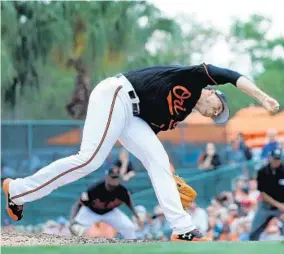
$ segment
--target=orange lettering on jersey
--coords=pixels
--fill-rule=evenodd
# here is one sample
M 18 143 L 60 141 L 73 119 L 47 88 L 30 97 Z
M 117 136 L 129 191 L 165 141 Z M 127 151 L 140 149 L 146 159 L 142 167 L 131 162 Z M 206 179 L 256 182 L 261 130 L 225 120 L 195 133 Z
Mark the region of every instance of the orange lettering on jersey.
M 178 122 L 177 122 L 172 119 L 171 118 L 168 129 L 171 129 L 176 128 Z
M 105 208 L 105 202 L 100 201 L 99 199 L 96 199 L 92 201 L 92 205 L 94 208 L 103 209 Z
M 170 114 L 173 115 L 173 109 L 172 96 L 172 92 L 170 91 L 167 97 L 167 98 L 169 109 Z
M 107 204 L 107 208 L 111 209 L 119 206 L 122 204 L 122 201 L 118 199 L 114 199 L 116 200 L 110 202 Z
M 177 85 L 169 93 L 167 97 L 168 107 L 169 105 L 169 111 L 171 115 L 174 115 L 174 111 L 177 115 L 181 111 L 186 111 L 186 108 L 183 107 L 184 101 L 190 98 L 191 94 L 188 90 L 188 89 L 183 86 Z

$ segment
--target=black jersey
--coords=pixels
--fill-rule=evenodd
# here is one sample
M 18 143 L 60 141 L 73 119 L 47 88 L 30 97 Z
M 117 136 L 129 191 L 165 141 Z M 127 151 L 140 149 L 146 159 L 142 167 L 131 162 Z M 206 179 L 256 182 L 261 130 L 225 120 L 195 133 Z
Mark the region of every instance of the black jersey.
M 237 79 L 242 75 L 232 70 L 217 67 L 212 65 L 200 64 L 202 65 L 188 66 L 157 66 L 129 71 L 124 73 L 123 74 L 132 84 L 140 100 L 140 117 L 148 123 L 155 133 L 174 128 L 178 122 L 183 121 L 192 111 L 200 97 L 202 89 L 209 85 L 219 85 L 229 83 L 236 85 Z
M 283 203 L 284 201 L 284 167 L 282 163 L 279 167 L 279 168 L 275 169 L 271 169 L 270 164 L 268 164 L 258 171 L 257 180 L 258 185 L 258 189 L 260 192 L 264 192 L 279 202 Z
M 108 191 L 105 186 L 105 181 L 96 184 L 91 187 L 84 193 L 82 193 L 81 198 L 80 200 L 82 204 L 87 206 L 88 207 L 94 212 L 101 215 L 109 212 L 115 208 L 118 207 L 124 203 L 129 206 L 130 204 L 130 195 L 128 191 L 124 186 L 120 185 L 111 191 Z

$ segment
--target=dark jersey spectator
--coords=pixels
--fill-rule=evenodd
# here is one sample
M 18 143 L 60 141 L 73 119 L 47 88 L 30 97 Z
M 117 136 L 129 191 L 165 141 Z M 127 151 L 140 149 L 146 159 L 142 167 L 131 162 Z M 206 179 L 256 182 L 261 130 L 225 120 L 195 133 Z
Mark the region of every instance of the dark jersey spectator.
M 251 160 L 252 158 L 252 153 L 248 146 L 245 143 L 244 135 L 241 133 L 239 133 L 237 137 L 239 144 L 239 148 L 243 153 L 246 159 L 247 160 Z
M 122 177 L 123 181 L 128 181 L 133 177 L 135 176 L 135 172 L 132 164 L 129 159 L 129 154 L 126 150 L 122 148 L 119 155 L 119 159 L 115 162 L 115 165 L 120 168 L 120 173 Z
M 198 165 L 200 169 L 205 170 L 213 170 L 220 166 L 221 164 L 220 157 L 216 151 L 215 145 L 212 143 L 208 143 L 206 147 L 206 149 L 205 153 L 201 154 L 201 155 L 198 162 L 199 165 Z

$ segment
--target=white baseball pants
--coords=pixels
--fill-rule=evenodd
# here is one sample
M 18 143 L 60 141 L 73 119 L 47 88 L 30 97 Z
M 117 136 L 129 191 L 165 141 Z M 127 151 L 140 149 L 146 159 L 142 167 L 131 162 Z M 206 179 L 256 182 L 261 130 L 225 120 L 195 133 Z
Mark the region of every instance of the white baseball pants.
M 130 218 L 117 208 L 116 208 L 111 211 L 107 213 L 102 215 L 95 213 L 87 207 L 86 206 L 82 206 L 78 212 L 74 219 L 74 222 L 84 226 L 85 230 L 87 230 L 94 224 L 98 222 L 104 222 L 110 225 L 111 226 L 125 238 L 123 239 L 136 239 L 135 229 L 135 225 L 134 224 L 130 219 Z
M 78 154 L 58 160 L 41 169 L 33 175 L 25 178 L 17 179 L 11 182 L 9 191 L 12 200 L 19 205 L 44 197 L 59 187 L 77 180 L 87 175 L 100 167 L 108 155 L 117 140 L 119 140 L 125 148 L 135 155 L 143 164 L 147 170 L 159 202 L 175 234 L 182 234 L 194 229 L 190 215 L 183 210 L 179 195 L 170 168 L 170 164 L 167 154 L 158 138 L 146 122 L 140 118 L 133 116 L 132 102 L 139 102 L 138 97 L 131 99 L 128 92 L 134 90 L 131 84 L 123 75 L 119 78 L 113 77 L 104 80 L 98 84 L 92 92 L 89 101 L 88 110 L 83 131 L 82 143 Z

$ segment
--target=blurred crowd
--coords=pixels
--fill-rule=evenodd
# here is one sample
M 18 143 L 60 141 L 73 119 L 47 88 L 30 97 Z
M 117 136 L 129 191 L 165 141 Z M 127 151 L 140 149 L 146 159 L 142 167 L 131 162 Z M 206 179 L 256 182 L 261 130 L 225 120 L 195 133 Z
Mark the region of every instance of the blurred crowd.
M 211 203 L 206 209 L 199 207 L 197 203 L 193 202 L 188 212 L 192 217 L 193 222 L 201 232 L 212 238 L 216 241 L 248 241 L 251 227 L 252 221 L 256 212 L 258 203 L 260 199 L 260 194 L 257 188 L 257 183 L 255 179 L 246 179 L 242 177 L 236 180 L 234 191 L 226 192 L 222 192 L 219 196 L 212 198 Z M 132 219 L 136 226 L 136 235 L 138 239 L 165 240 L 169 240 L 171 231 L 170 227 L 159 205 L 155 206 L 152 212 L 148 211 L 144 206 L 138 205 L 135 207 L 140 219 L 143 223 L 143 228 L 139 227 L 134 216 Z M 44 223 L 36 225 L 18 226 L 13 226 L 6 220 L 3 226 L 5 230 L 13 230 L 31 232 L 40 232 L 48 234 L 54 234 L 64 236 L 71 235 L 69 228 L 69 222 L 65 217 L 60 217 L 55 220 L 49 220 Z M 273 218 L 261 235 L 259 240 L 283 240 L 283 234 L 281 237 L 281 232 L 284 232 L 284 219 L 282 215 L 282 219 Z M 91 227 L 87 233 L 88 236 L 95 237 L 104 237 L 108 238 L 119 237 L 114 229 L 103 222 L 99 222 Z
M 240 177 L 235 181 L 233 190 L 221 193 L 217 196 L 212 198 L 210 205 L 206 208 L 199 207 L 197 203 L 193 202 L 190 208 L 187 212 L 191 214 L 193 222 L 199 229 L 203 233 L 217 241 L 248 241 L 253 219 L 257 211 L 261 197 L 256 178 L 251 178 L 244 172 L 240 172 Z M 226 147 L 225 152 L 221 154 L 213 143 L 208 143 L 205 149 L 200 155 L 197 162 L 200 170 L 205 170 L 209 171 L 214 170 L 223 165 L 227 165 L 238 164 L 245 161 L 254 160 L 258 160 L 266 162 L 269 157 L 270 152 L 277 147 L 284 151 L 284 140 L 278 139 L 276 131 L 271 129 L 267 133 L 267 142 L 263 147 L 257 150 L 252 150 L 246 145 L 244 137 L 241 133 Z M 153 211 L 148 211 L 144 206 L 138 205 L 135 208 L 143 225 L 136 223 L 135 217 L 131 218 L 136 226 L 136 235 L 138 239 L 169 240 L 171 232 L 170 226 L 165 218 L 161 209 L 158 205 L 153 208 Z M 69 220 L 63 217 L 60 217 L 55 220 L 50 220 L 44 223 L 38 225 L 18 226 L 13 226 L 8 221 L 4 221 L 3 226 L 6 230 L 13 230 L 33 232 L 41 232 L 49 234 L 66 235 L 71 235 L 69 228 Z M 268 224 L 260 236 L 259 240 L 278 240 L 283 239 L 284 229 L 284 213 L 278 218 L 273 218 Z M 121 175 L 124 182 L 128 181 L 136 175 L 134 168 L 130 161 L 128 152 L 122 148 L 115 163 L 121 170 Z M 92 226 L 87 233 L 88 236 L 97 237 L 107 237 L 105 238 L 119 237 L 114 229 L 105 223 L 101 222 Z M 2 168 L 2 171 L 9 170 L 6 168 Z M 172 164 L 172 171 L 176 170 Z
M 205 150 L 201 152 L 197 160 L 197 164 L 200 170 L 207 171 L 215 170 L 221 166 L 228 165 L 239 164 L 245 161 L 256 160 L 265 162 L 268 158 L 270 153 L 273 149 L 278 147 L 284 150 L 284 138 L 278 138 L 277 131 L 274 129 L 268 129 L 267 132 L 266 142 L 263 147 L 258 148 L 254 149 L 249 148 L 246 144 L 244 135 L 241 133 L 238 134 L 236 138 L 231 141 L 222 151 L 218 151 L 214 143 L 208 143 L 205 148 Z
M 188 212 L 193 216 L 193 221 L 203 233 L 217 241 L 248 241 L 252 222 L 256 212 L 260 198 L 260 194 L 257 188 L 257 183 L 255 179 L 246 180 L 248 179 L 239 178 L 236 182 L 234 191 L 228 192 L 223 192 L 218 196 L 213 198 L 210 205 L 205 209 L 198 207 L 195 202 Z M 261 235 L 259 240 L 277 240 L 284 239 L 280 232 L 284 232 L 284 219 L 273 218 Z

